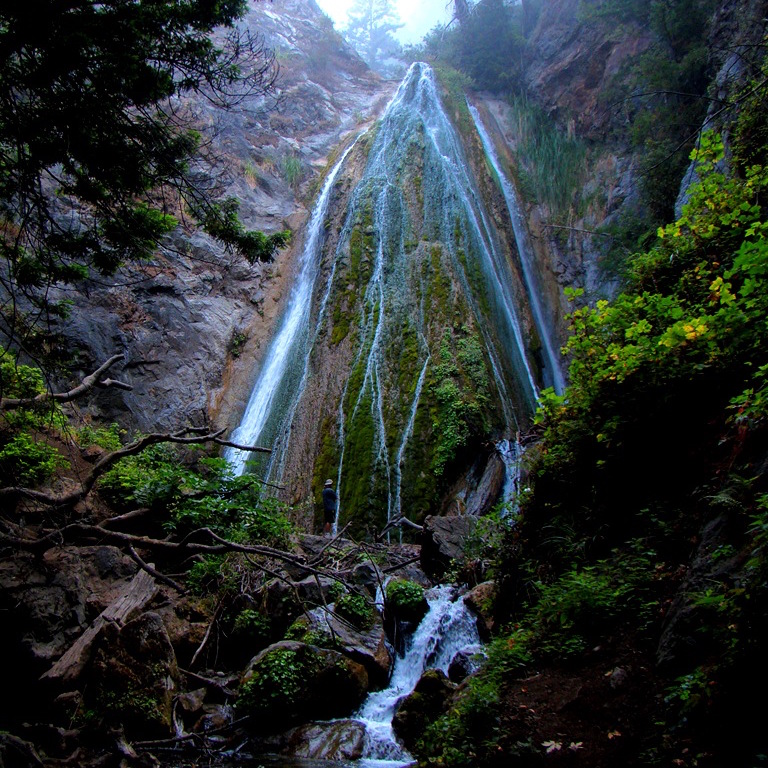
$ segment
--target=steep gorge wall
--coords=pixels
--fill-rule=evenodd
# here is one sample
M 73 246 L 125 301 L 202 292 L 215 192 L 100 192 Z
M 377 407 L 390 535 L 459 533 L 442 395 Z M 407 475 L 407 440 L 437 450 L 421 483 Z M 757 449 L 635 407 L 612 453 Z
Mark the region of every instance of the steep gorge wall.
M 311 512 L 325 476 L 339 479 L 342 524 L 351 521 L 356 533 L 373 532 L 401 513 L 416 521 L 439 509 L 448 476 L 472 463 L 483 440 L 508 434 L 529 419 L 537 375 L 534 356 L 527 341 L 535 336 L 509 239 L 500 195 L 490 179 L 482 149 L 463 100 L 448 105 L 452 119 L 443 111 L 429 69 L 416 64 L 379 125 L 359 140 L 342 171 L 331 201 L 311 327 L 316 335 L 308 362 L 308 384 L 284 434 L 279 475 L 287 500 Z M 513 322 L 519 322 L 519 337 L 515 337 Z
M 249 265 L 204 234 L 180 225 L 149 265 L 123 268 L 113 281 L 84 283 L 76 295 L 71 319 L 62 330 L 74 349 L 82 349 L 77 366 L 84 374 L 115 353 L 124 353 L 127 359 L 119 377 L 133 386 L 132 392 L 106 392 L 88 406 L 96 417 L 147 431 L 213 423 L 233 429 L 238 424 L 257 364 L 289 290 L 309 201 L 330 157 L 347 135 L 373 117 L 393 87 L 373 74 L 342 40 L 313 1 L 277 0 L 252 4 L 244 23 L 275 49 L 280 70 L 276 91 L 265 98 L 249 99 L 226 112 L 201 98 L 190 105 L 209 139 L 213 165 L 203 164 L 199 170 L 217 181 L 223 195 L 237 197 L 245 226 L 269 232 L 289 228 L 298 234 L 272 265 Z
M 632 221 L 642 221 L 647 213 L 641 187 L 644 182 L 641 159 L 647 148 L 632 139 L 633 117 L 654 105 L 648 98 L 658 86 L 647 82 L 637 70 L 638 58 L 653 50 L 668 52 L 650 27 L 650 5 L 628 3 L 620 7 L 584 0 L 548 0 L 541 4 L 538 20 L 528 39 L 522 86 L 531 103 L 546 113 L 561 133 L 582 142 L 585 149 L 584 173 L 572 190 L 568 210 L 557 210 L 540 200 L 528 199 L 528 223 L 551 303 L 560 305 L 559 319 L 562 339 L 566 330 L 562 317 L 571 309 L 562 292 L 565 287 L 583 288 L 589 300 L 613 295 L 620 286 L 615 274 L 624 254 L 641 246 L 635 242 L 622 241 L 621 230 L 632 230 Z M 764 1 L 724 0 L 714 5 L 706 26 L 707 71 L 714 75 L 708 91 L 701 85 L 701 103 L 710 107 L 701 113 L 702 127 L 720 129 L 727 120 L 728 89 L 743 76 L 753 50 L 763 42 L 768 6 Z M 500 143 L 508 149 L 507 157 L 512 175 L 524 176 L 520 129 L 509 101 L 485 97 L 486 110 L 493 115 Z M 695 176 L 688 172 L 680 180 L 681 200 Z M 673 156 L 659 159 L 661 165 L 671 164 Z M 695 136 L 698 125 L 689 126 L 689 136 Z

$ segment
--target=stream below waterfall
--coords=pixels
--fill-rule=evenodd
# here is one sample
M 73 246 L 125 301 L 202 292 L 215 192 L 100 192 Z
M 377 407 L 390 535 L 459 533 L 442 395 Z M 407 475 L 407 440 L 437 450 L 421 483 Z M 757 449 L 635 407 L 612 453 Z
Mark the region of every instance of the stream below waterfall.
M 220 768 L 251 768 L 272 766 L 282 768 L 402 768 L 415 764 L 415 760 L 398 741 L 391 723 L 399 705 L 414 689 L 426 670 L 437 669 L 448 675 L 451 664 L 460 654 L 467 660 L 471 671 L 479 665 L 479 659 L 483 652 L 474 615 L 469 611 L 456 587 L 449 585 L 440 585 L 425 592 L 429 608 L 423 619 L 406 643 L 404 654 L 396 655 L 388 687 L 383 690 L 372 692 L 351 720 L 365 726 L 365 739 L 362 757 L 357 760 L 312 759 L 291 757 L 271 754 L 259 755 L 240 753 L 220 765 Z M 329 741 L 335 725 L 341 721 L 328 721 Z M 187 768 L 177 764 L 175 768 Z
M 355 717 L 366 726 L 365 751 L 359 765 L 369 768 L 377 766 L 407 766 L 414 760 L 398 742 L 393 732 L 392 721 L 399 703 L 413 691 L 425 670 L 438 669 L 447 675 L 451 664 L 459 653 L 480 654 L 481 648 L 475 619 L 466 607 L 462 599 L 457 597 L 455 588 L 449 585 L 441 585 L 426 592 L 429 610 L 409 640 L 403 655 L 396 658 L 389 685 L 386 689 L 371 693 Z

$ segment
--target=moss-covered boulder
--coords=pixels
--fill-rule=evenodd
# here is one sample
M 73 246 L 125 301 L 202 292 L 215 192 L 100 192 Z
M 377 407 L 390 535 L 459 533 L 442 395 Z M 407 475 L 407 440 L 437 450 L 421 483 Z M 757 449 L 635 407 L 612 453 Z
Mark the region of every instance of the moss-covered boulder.
M 301 722 L 348 716 L 358 708 L 368 691 L 368 674 L 363 666 L 337 651 L 291 640 L 285 640 L 269 646 L 252 659 L 242 676 L 236 705 L 239 714 L 251 716 L 251 726 L 255 731 L 270 732 L 279 731 Z
M 106 722 L 123 725 L 127 735 L 160 736 L 172 733 L 172 703 L 178 689 L 179 672 L 175 654 L 161 617 L 156 612 L 147 612 L 119 628 L 113 624 L 105 627 L 94 655 L 86 692 L 88 703 Z
M 428 604 L 424 594 L 424 588 L 415 582 L 405 579 L 393 579 L 386 585 L 386 610 L 395 620 L 404 621 L 417 625 L 428 611 Z

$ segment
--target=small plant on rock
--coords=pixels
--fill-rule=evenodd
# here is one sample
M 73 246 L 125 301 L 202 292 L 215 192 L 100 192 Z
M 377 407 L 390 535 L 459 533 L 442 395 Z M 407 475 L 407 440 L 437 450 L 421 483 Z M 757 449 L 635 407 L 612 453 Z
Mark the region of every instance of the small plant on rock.
M 374 616 L 373 610 L 365 598 L 361 595 L 349 594 L 344 594 L 335 602 L 335 612 L 341 617 L 358 629 L 367 629 L 372 625 Z
M 394 579 L 387 584 L 386 591 L 386 607 L 393 612 L 396 617 L 408 621 L 417 621 L 422 618 L 428 607 L 424 595 L 424 589 L 417 583 L 404 579 Z

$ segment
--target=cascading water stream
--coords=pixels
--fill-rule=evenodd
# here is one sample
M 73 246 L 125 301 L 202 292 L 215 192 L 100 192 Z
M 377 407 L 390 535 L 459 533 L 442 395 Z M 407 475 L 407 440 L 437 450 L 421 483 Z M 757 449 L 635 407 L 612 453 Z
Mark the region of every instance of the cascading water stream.
M 553 337 L 553 329 L 545 318 L 537 284 L 532 247 L 523 221 L 520 202 L 515 188 L 504 172 L 496 152 L 493 142 L 484 125 L 477 108 L 468 103 L 468 107 L 488 158 L 495 171 L 508 211 L 512 224 L 532 313 L 544 352 L 545 362 L 543 374 L 546 383 L 554 387 L 558 394 L 562 394 L 566 387 Z
M 521 489 L 522 463 L 524 448 L 519 441 L 505 439 L 497 442 L 496 447 L 504 465 L 505 471 L 504 485 L 502 489 L 501 500 L 504 504 L 505 510 L 502 514 L 504 518 L 514 517 L 519 507 L 519 496 Z
M 303 364 L 303 375 L 295 389 L 299 389 L 306 374 L 306 362 L 308 358 L 308 329 L 312 296 L 318 269 L 318 258 L 322 244 L 323 224 L 327 211 L 330 194 L 339 171 L 352 148 L 353 143 L 342 155 L 327 177 L 308 224 L 305 242 L 300 261 L 300 270 L 278 330 L 271 342 L 252 392 L 240 425 L 232 434 L 231 440 L 239 444 L 254 445 L 263 437 L 267 424 L 274 415 L 276 401 L 284 388 L 290 389 L 289 375 L 291 367 L 299 359 Z M 242 475 L 249 454 L 245 451 L 229 448 L 224 454 L 236 473 Z M 284 396 L 290 398 L 291 392 L 284 392 Z
M 430 320 L 405 279 L 413 265 L 413 246 L 405 243 L 419 230 L 422 241 L 443 243 L 485 346 L 507 428 L 511 432 L 517 427 L 516 406 L 532 410 L 539 391 L 532 369 L 513 290 L 513 277 L 469 168 L 460 139 L 440 101 L 432 70 L 424 63 L 413 63 L 380 120 L 363 175 L 351 196 L 335 259 L 348 259 L 348 243 L 368 210 L 375 244 L 371 274 L 364 291 L 357 352 L 352 367 L 363 373 L 352 392 L 347 381 L 339 411 L 340 458 L 339 479 L 342 483 L 348 427 L 363 409 L 370 409 L 375 467 L 386 477 L 388 521 L 401 510 L 401 466 L 412 430 L 431 349 L 425 342 L 411 371 L 419 376 L 400 422 L 392 424 L 391 394 L 385 391 L 393 340 L 392 328 L 405 317 L 418 338 L 426 339 Z M 401 180 L 411 164 L 414 146 L 423 158 L 423 178 L 417 180 L 423 191 L 422 222 L 414 221 Z M 514 381 L 517 400 L 510 395 L 510 381 Z
M 392 720 L 399 703 L 412 692 L 426 669 L 438 669 L 446 673 L 458 653 L 481 653 L 481 646 L 475 619 L 465 606 L 462 598 L 456 598 L 455 589 L 448 585 L 440 585 L 426 593 L 429 609 L 411 638 L 403 656 L 397 656 L 388 689 L 371 693 L 355 717 L 366 726 L 366 742 L 363 756 L 359 764 L 365 768 L 377 766 L 405 766 L 413 764 L 413 759 L 396 739 L 392 727 Z
M 369 146 L 361 176 L 344 194 L 345 202 L 334 237 L 335 251 L 326 255 L 325 290 L 317 287 L 332 188 L 352 147 L 348 148 L 327 176 L 309 221 L 294 286 L 276 332 L 265 354 L 240 427 L 232 434 L 232 442 L 273 447 L 266 473 L 279 482 L 288 468 L 293 482 L 307 482 L 307 465 L 297 460 L 317 449 L 305 444 L 293 453 L 293 436 L 311 434 L 306 422 L 319 414 L 304 401 L 316 365 L 331 355 L 344 363 L 342 391 L 333 394 L 336 411 L 336 484 L 339 495 L 338 511 L 352 498 L 347 516 L 375 508 L 391 522 L 418 492 L 408 456 L 418 454 L 413 435 L 429 434 L 429 414 L 421 402 L 427 391 L 433 399 L 436 385 L 431 373 L 442 362 L 442 335 L 452 333 L 456 345 L 463 333 L 480 343 L 481 365 L 497 410 L 495 426 L 508 435 L 517 431 L 519 419 L 533 410 L 539 395 L 518 303 L 526 288 L 517 279 L 473 177 L 460 138 L 442 104 L 431 68 L 418 62 L 410 68 L 375 129 L 360 137 L 359 146 Z M 237 473 L 243 473 L 249 453 L 231 448 L 225 454 Z M 436 303 L 435 274 L 448 286 L 444 304 Z M 474 385 L 464 371 L 464 392 Z M 400 348 L 407 332 L 412 340 L 408 348 Z M 315 400 L 328 390 L 311 390 Z

